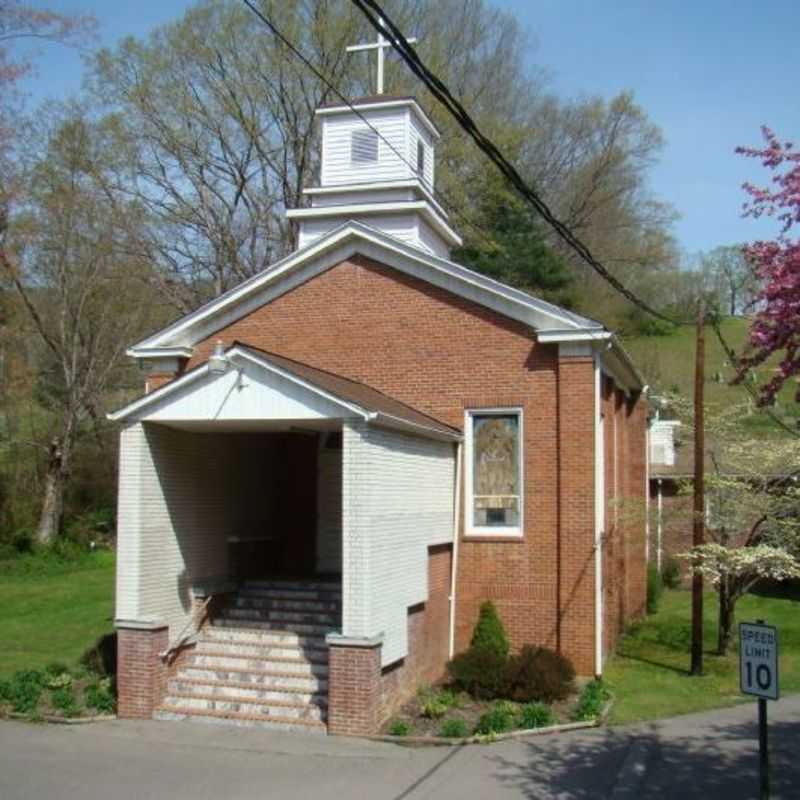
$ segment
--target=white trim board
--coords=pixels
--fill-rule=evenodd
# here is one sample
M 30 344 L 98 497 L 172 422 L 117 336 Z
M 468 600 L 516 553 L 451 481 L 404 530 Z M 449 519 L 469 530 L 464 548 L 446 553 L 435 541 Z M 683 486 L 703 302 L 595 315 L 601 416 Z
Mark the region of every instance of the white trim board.
M 167 347 L 191 347 L 227 325 L 355 254 L 361 254 L 530 326 L 537 330 L 578 330 L 604 332 L 602 325 L 546 302 L 445 259 L 430 254 L 406 244 L 362 223 L 351 221 L 334 230 L 205 305 L 131 347 L 127 354 L 141 359 Z

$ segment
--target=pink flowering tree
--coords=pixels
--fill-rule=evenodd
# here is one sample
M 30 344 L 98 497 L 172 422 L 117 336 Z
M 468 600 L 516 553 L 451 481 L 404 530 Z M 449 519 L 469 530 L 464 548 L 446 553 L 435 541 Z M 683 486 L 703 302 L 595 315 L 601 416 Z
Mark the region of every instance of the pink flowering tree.
M 758 241 L 745 247 L 745 254 L 753 265 L 762 286 L 756 300 L 757 312 L 750 329 L 749 346 L 739 362 L 736 381 L 744 381 L 750 370 L 776 355 L 780 357 L 777 373 L 761 388 L 761 403 L 766 405 L 772 402 L 787 380 L 800 373 L 800 239 L 791 237 L 794 227 L 800 223 L 800 155 L 791 142 L 781 142 L 770 129 L 762 127 L 765 143 L 763 148 L 738 147 L 737 152 L 747 157 L 759 159 L 764 166 L 773 173 L 770 187 L 763 188 L 747 183 L 743 186 L 750 198 L 745 205 L 745 216 L 759 218 L 763 216 L 774 217 L 780 225 L 779 235 L 774 241 Z M 800 386 L 795 397 L 800 402 Z

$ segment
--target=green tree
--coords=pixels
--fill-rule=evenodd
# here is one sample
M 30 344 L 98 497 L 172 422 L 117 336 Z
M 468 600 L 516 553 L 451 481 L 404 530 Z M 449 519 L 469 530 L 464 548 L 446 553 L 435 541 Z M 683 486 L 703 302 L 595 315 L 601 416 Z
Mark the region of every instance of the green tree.
M 453 252 L 453 260 L 498 280 L 565 304 L 571 304 L 567 291 L 572 281 L 572 276 L 563 260 L 549 247 L 544 234 L 543 226 L 530 206 L 499 187 L 483 193 L 480 207 L 481 217 L 477 225 L 466 236 L 464 245 Z

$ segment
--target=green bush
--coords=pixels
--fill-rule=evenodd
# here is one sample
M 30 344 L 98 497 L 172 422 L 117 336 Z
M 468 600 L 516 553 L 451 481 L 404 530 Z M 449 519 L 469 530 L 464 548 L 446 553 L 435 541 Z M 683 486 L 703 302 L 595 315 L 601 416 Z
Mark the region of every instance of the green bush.
M 47 679 L 43 673 L 35 670 L 23 670 L 15 673 L 10 680 L 6 682 L 3 692 L 6 700 L 16 713 L 31 714 L 36 711 Z
M 488 651 L 503 659 L 507 658 L 509 651 L 509 642 L 504 627 L 494 604 L 490 601 L 486 601 L 480 606 L 479 618 L 474 630 L 470 646 L 472 649 Z
M 648 564 L 647 579 L 647 596 L 646 601 L 647 613 L 652 615 L 657 612 L 663 590 L 663 584 L 662 579 L 655 564 Z
M 449 673 L 456 686 L 478 699 L 494 699 L 506 695 L 506 679 L 507 659 L 494 652 L 485 649 L 471 648 L 458 655 L 447 664 Z
M 549 703 L 566 698 L 572 692 L 574 685 L 575 671 L 570 659 L 547 648 L 525 645 L 519 654 L 509 659 L 506 669 L 506 686 L 510 697 L 516 701 L 526 703 L 532 701 Z
M 80 712 L 74 693 L 71 687 L 64 686 L 51 692 L 51 703 L 57 709 L 66 717 L 70 717 L 77 716 Z
M 500 733 L 513 730 L 516 716 L 514 705 L 502 701 L 497 703 L 480 717 L 475 730 L 476 734 L 484 735 L 496 733 Z
M 680 587 L 681 583 L 681 576 L 680 565 L 676 559 L 670 557 L 665 560 L 662 570 L 662 582 L 665 588 L 676 589 Z
M 32 553 L 35 546 L 35 539 L 33 533 L 27 529 L 22 529 L 15 532 L 12 536 L 11 543 L 16 553 L 21 554 Z
M 468 736 L 469 732 L 465 721 L 461 719 L 450 719 L 444 721 L 438 735 L 444 738 L 464 738 Z
M 456 693 L 450 690 L 445 689 L 437 691 L 429 687 L 423 687 L 418 692 L 418 699 L 420 703 L 422 715 L 430 719 L 438 719 L 444 716 L 449 709 L 457 705 L 458 699 Z
M 526 730 L 544 727 L 554 724 L 555 718 L 550 708 L 546 704 L 535 702 L 525 704 L 521 709 L 519 717 L 519 724 L 522 729 Z
M 393 736 L 406 736 L 410 734 L 411 730 L 411 726 L 408 721 L 401 719 L 396 719 L 389 725 L 389 734 Z
M 103 714 L 109 714 L 114 713 L 116 705 L 116 700 L 114 695 L 112 682 L 110 678 L 104 678 L 98 682 L 87 685 L 85 692 L 85 702 L 87 707 L 95 710 Z
M 573 713 L 574 719 L 578 721 L 587 721 L 595 719 L 599 717 L 604 705 L 609 698 L 609 694 L 601 680 L 595 679 L 586 684 L 579 698 Z
M 48 689 L 55 690 L 64 688 L 71 689 L 73 682 L 72 676 L 67 672 L 63 672 L 58 675 L 47 675 L 46 682 L 46 686 Z

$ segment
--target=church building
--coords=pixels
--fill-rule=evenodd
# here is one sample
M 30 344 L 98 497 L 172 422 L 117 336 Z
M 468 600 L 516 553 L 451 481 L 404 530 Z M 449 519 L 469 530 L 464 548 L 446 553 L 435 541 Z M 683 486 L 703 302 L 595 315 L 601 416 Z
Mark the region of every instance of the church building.
M 643 382 L 612 332 L 593 321 L 465 268 L 449 258 L 461 240 L 435 196 L 437 128 L 414 98 L 380 95 L 318 109 L 322 154 L 319 186 L 306 189 L 310 205 L 287 212 L 299 229 L 298 249 L 287 257 L 129 349 L 147 373 L 144 395 L 110 416 L 121 425 L 116 606 L 120 717 L 193 718 L 345 734 L 373 734 L 420 685 L 444 678 L 447 659 L 467 646 L 483 600 L 494 601 L 515 650 L 526 644 L 546 646 L 569 656 L 581 676 L 599 675 L 625 623 L 645 611 L 645 525 L 624 521 L 621 502 L 646 498 L 646 413 Z

